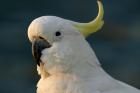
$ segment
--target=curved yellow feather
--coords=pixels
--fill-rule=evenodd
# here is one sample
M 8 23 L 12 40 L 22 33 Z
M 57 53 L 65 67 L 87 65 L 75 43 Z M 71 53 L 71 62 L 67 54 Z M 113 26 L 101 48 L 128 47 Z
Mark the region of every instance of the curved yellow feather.
M 104 14 L 103 3 L 102 5 L 101 1 L 97 1 L 99 9 L 98 16 L 92 21 L 88 23 L 77 23 L 73 25 L 86 37 L 95 32 L 102 28 L 102 27 L 104 23 L 103 18 Z

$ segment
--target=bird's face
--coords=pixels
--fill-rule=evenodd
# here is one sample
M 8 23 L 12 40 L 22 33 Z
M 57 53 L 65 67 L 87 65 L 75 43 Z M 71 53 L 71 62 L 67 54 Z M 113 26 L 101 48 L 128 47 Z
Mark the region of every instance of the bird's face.
M 52 16 L 46 16 L 40 17 L 34 20 L 30 25 L 28 29 L 28 37 L 32 44 L 32 53 L 38 66 L 40 66 L 40 64 L 44 64 L 44 67 L 49 74 L 60 72 L 65 72 L 69 70 L 75 64 L 79 64 L 76 62 L 80 62 L 86 58 L 88 58 L 87 53 L 90 55 L 91 55 L 91 53 L 89 49 L 89 46 L 85 40 L 85 37 L 89 35 L 94 32 L 95 32 L 101 28 L 103 24 L 103 19 L 102 21 L 103 15 L 103 7 L 101 2 L 99 1 L 98 0 L 99 11 L 98 15 L 95 20 L 92 21 L 88 23 L 80 23 L 67 20 L 58 17 Z
M 73 65 L 78 61 L 79 57 L 77 59 L 77 56 L 79 56 L 80 52 L 82 49 L 82 42 L 85 42 L 84 36 L 75 28 L 72 25 L 68 20 L 64 20 L 64 19 L 52 16 L 43 16 L 45 17 L 41 17 L 34 20 L 29 27 L 28 34 L 28 36 L 32 44 L 32 53 L 37 64 L 40 65 L 40 62 L 43 63 L 46 69 L 50 73 L 66 71 Z

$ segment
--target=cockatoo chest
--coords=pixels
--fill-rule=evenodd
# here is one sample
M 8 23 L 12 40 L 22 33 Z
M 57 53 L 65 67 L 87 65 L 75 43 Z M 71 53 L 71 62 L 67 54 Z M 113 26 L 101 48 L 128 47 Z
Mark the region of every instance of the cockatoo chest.
M 38 86 L 37 93 L 88 93 L 86 89 L 85 89 L 83 85 L 84 85 L 84 82 L 79 78 L 73 76 L 65 75 L 67 76 L 61 75 L 56 76 L 58 75 L 54 76 L 50 76 L 49 78 L 44 79 L 40 79 L 40 81 L 38 83 L 37 88 Z

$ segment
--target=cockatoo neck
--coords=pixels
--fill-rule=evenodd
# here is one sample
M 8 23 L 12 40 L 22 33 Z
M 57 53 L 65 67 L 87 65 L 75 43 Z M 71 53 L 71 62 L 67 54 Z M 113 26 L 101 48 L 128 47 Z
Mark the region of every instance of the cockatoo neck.
M 44 63 L 44 69 L 46 69 L 46 73 L 47 71 L 50 75 L 63 74 L 70 74 L 75 75 L 81 77 L 85 77 L 89 75 L 93 75 L 95 71 L 95 74 L 99 68 L 101 68 L 97 58 L 94 52 L 90 47 L 90 46 L 86 40 L 82 37 L 76 37 L 78 38 L 74 38 L 74 40 L 72 40 L 68 39 L 71 41 L 80 41 L 76 43 L 73 42 L 71 45 L 71 42 L 67 41 L 64 42 L 66 43 L 62 43 L 58 45 L 57 44 L 56 42 L 51 49 L 47 49 L 42 52 L 43 56 L 42 55 L 42 60 Z M 58 46 L 61 45 L 63 46 Z
M 76 52 L 78 52 L 77 55 L 81 55 L 79 57 L 80 61 L 79 59 L 78 62 L 73 62 L 77 64 L 75 64 L 72 66 L 71 67 L 68 71 L 67 73 L 69 73 L 75 75 L 79 77 L 84 77 L 82 78 L 91 77 L 89 76 L 93 77 L 93 75 L 98 75 L 96 74 L 104 72 L 102 69 L 97 57 L 96 56 L 93 50 L 90 46 L 88 42 L 84 39 L 82 41 L 82 38 L 80 43 L 80 39 L 78 45 L 80 46 L 79 50 Z M 84 44 L 83 42 L 84 40 Z
M 97 74 L 102 73 L 102 69 L 100 65 L 94 64 L 96 65 L 92 65 L 91 62 L 86 62 L 88 63 L 82 62 L 78 63 L 80 64 L 76 64 L 66 73 L 68 73 L 75 76 L 82 78 L 90 78 L 90 75 L 93 79 L 94 75 L 97 76 Z

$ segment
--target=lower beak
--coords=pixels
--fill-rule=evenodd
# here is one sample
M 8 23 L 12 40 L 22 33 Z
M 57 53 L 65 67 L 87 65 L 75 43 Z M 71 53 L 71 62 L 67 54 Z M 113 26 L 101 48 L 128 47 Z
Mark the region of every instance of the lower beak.
M 36 38 L 32 43 L 32 54 L 34 58 L 35 62 L 36 60 L 37 65 L 41 66 L 40 65 L 40 61 L 41 62 L 40 58 L 42 54 L 42 50 L 47 49 L 45 48 L 50 48 L 51 47 L 50 43 L 46 40 L 42 38 Z

